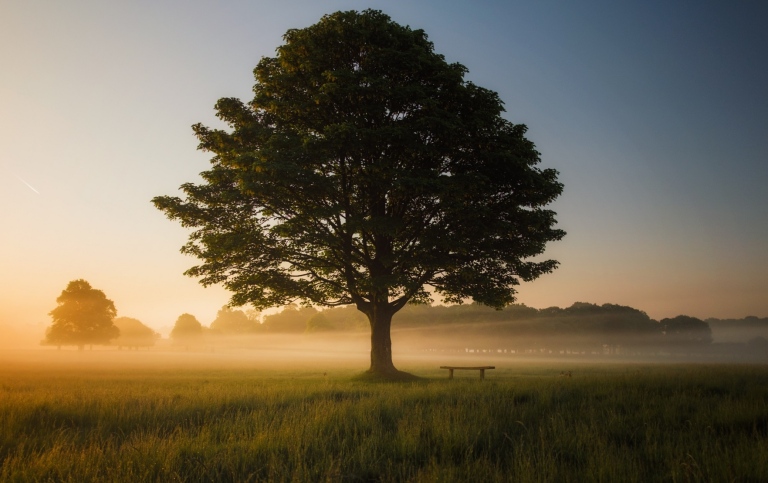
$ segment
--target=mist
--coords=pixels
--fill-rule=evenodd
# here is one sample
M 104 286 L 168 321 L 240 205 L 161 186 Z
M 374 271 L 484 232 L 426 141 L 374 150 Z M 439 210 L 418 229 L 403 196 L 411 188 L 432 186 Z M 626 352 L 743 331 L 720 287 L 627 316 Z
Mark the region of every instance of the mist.
M 28 324 L 20 325 L 14 325 L 0 321 L 0 350 L 40 348 L 40 343 L 45 334 L 46 326 L 41 324 L 35 325 Z
M 557 361 L 567 367 L 567 363 L 675 362 L 740 363 L 768 363 L 768 320 L 755 317 L 740 319 L 697 321 L 696 331 L 671 333 L 671 319 L 653 320 L 637 309 L 607 304 L 602 306 L 580 303 L 567 308 L 535 309 L 520 305 L 499 312 L 473 304 L 462 306 L 408 306 L 393 318 L 392 337 L 394 364 L 406 371 L 412 366 L 469 365 L 494 364 L 498 366 Z M 119 370 L 131 368 L 203 368 L 212 369 L 247 368 L 267 371 L 300 370 L 318 377 L 336 370 L 366 370 L 370 362 L 370 333 L 364 316 L 351 306 L 324 310 L 289 306 L 278 312 L 261 317 L 238 310 L 221 309 L 217 319 L 207 326 L 201 324 L 201 331 L 196 338 L 174 339 L 157 334 L 145 345 L 120 345 L 116 340 L 107 345 L 85 346 L 84 351 L 72 346 L 42 345 L 46 327 L 0 325 L 0 346 L 4 362 L 31 368 L 78 368 L 91 371 Z M 227 332 L 236 329 L 242 333 Z

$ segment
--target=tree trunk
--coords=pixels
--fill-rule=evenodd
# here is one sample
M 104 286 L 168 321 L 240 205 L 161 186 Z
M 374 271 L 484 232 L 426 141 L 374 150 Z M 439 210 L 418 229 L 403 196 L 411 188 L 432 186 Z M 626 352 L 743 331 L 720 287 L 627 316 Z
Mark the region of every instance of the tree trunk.
M 368 315 L 371 328 L 371 364 L 368 372 L 372 374 L 386 376 L 396 375 L 400 372 L 393 366 L 392 357 L 391 338 L 390 334 L 392 315 L 391 310 L 387 307 L 374 307 L 372 311 Z
M 406 381 L 410 381 L 420 379 L 408 373 L 397 370 L 392 361 L 392 345 L 390 333 L 392 318 L 399 308 L 393 308 L 388 301 L 386 295 L 373 302 L 360 301 L 356 303 L 357 308 L 367 316 L 371 329 L 371 364 L 369 370 L 365 372 L 366 378 Z

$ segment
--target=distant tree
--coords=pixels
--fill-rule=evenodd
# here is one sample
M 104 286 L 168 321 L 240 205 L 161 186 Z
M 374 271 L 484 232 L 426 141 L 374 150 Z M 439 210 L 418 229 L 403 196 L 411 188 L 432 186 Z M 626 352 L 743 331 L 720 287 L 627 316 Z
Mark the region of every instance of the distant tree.
M 47 329 L 45 343 L 58 346 L 67 345 L 77 345 L 81 351 L 84 346 L 96 344 L 106 345 L 121 334 L 113 322 L 116 315 L 116 310 L 113 301 L 109 300 L 101 290 L 94 289 L 87 281 L 79 279 L 70 282 L 57 299 L 58 306 L 49 313 L 53 320 L 52 325 Z
M 446 324 L 470 324 L 509 321 L 515 319 L 519 319 L 535 317 L 538 311 L 521 304 L 510 304 L 502 310 L 495 310 L 488 306 L 477 303 L 450 305 L 451 306 L 422 304 L 417 305 L 409 304 L 398 313 L 398 327 L 425 327 Z
M 261 311 L 253 308 L 250 308 L 245 311 L 247 318 L 258 325 L 261 325 L 262 318 L 262 314 Z
M 249 318 L 243 310 L 234 310 L 228 306 L 224 306 L 218 311 L 216 319 L 211 323 L 210 328 L 216 333 L 225 335 L 228 334 L 242 334 L 253 333 L 259 329 L 259 323 Z
M 336 329 L 330 320 L 325 316 L 323 312 L 319 312 L 314 315 L 307 320 L 305 332 L 309 333 L 326 332 L 332 331 Z
M 318 313 L 317 309 L 310 307 L 300 307 L 292 303 L 291 305 L 285 306 L 281 312 L 269 315 L 264 318 L 264 326 L 267 331 L 271 333 L 300 333 L 304 332 L 307 326 L 307 321 L 313 316 Z
M 602 312 L 602 308 L 598 305 L 592 303 L 584 302 L 575 302 L 569 307 L 563 309 L 565 315 L 592 315 L 597 314 Z
M 759 318 L 756 316 L 748 316 L 741 319 L 724 319 L 708 318 L 706 320 L 712 331 L 713 340 L 720 342 L 746 342 L 753 338 L 760 337 L 768 339 L 768 318 Z
M 171 339 L 176 343 L 188 347 L 192 344 L 198 343 L 202 340 L 203 332 L 202 324 L 192 315 L 187 313 L 184 313 L 178 317 L 170 334 Z
M 705 322 L 697 318 L 683 315 L 672 318 L 661 319 L 660 324 L 665 334 L 666 339 L 669 343 L 681 345 L 702 344 L 708 344 L 712 342 L 712 332 L 710 326 Z
M 652 321 L 646 313 L 635 308 L 613 304 L 598 305 L 584 302 L 577 302 L 559 312 L 550 310 L 550 316 L 556 319 L 567 320 L 569 326 L 568 335 L 581 337 L 583 345 L 588 345 L 588 340 L 598 344 L 610 354 L 617 354 L 627 349 L 635 351 L 648 347 L 656 342 L 661 333 L 658 322 Z M 568 337 L 560 339 L 565 344 L 571 344 Z
M 349 331 L 359 331 L 367 329 L 370 327 L 366 316 L 353 305 L 335 307 L 324 310 L 324 315 L 328 318 L 332 325 L 340 330 Z
M 543 309 L 540 309 L 538 315 L 545 317 L 556 317 L 560 316 L 567 315 L 566 309 L 559 307 L 555 306 L 551 306 Z
M 540 258 L 548 242 L 562 238 L 565 232 L 555 228 L 555 212 L 545 208 L 563 192 L 554 169 L 539 169 L 540 157 L 523 124 L 514 124 L 501 117 L 504 109 L 498 94 L 463 79 L 468 69 L 437 54 L 424 31 L 397 24 L 379 10 L 334 12 L 308 28 L 288 30 L 275 58 L 263 57 L 255 69 L 254 99 L 248 103 L 230 97 L 216 104 L 217 116 L 230 126 L 231 132 L 194 125 L 200 148 L 213 154 L 211 170 L 202 173 L 203 184 L 183 184 L 186 199 L 162 195 L 153 199 L 156 207 L 194 231 L 182 251 L 200 258 L 203 263 L 185 272 L 205 285 L 220 283 L 233 292 L 232 305 L 251 304 L 261 309 L 298 301 L 326 307 L 353 304 L 367 316 L 371 330 L 370 374 L 390 379 L 403 376 L 393 365 L 390 331 L 393 315 L 407 304 L 431 301 L 429 286 L 451 304 L 470 299 L 499 309 L 512 303 L 520 280 L 530 281 L 557 268 L 557 261 Z
M 119 348 L 126 347 L 133 348 L 154 346 L 156 341 L 161 335 L 137 319 L 128 317 L 119 317 L 114 320 L 115 325 L 120 331 L 120 336 L 114 342 Z

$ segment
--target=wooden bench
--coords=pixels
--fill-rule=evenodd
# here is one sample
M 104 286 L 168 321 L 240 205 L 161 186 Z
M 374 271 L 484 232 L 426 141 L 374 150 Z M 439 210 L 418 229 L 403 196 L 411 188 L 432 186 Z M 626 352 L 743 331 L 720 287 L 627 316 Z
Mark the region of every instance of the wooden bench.
M 449 366 L 440 366 L 441 369 L 449 369 L 449 379 L 453 379 L 454 370 L 476 370 L 480 371 L 480 380 L 484 379 L 485 370 L 490 369 L 495 369 L 495 366 L 479 366 L 471 367 Z

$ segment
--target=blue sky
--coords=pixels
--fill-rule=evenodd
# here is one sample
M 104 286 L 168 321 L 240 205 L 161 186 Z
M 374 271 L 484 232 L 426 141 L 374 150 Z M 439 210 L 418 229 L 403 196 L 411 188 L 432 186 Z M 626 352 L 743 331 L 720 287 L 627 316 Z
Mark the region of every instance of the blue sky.
M 180 183 L 195 181 L 208 164 L 206 154 L 198 152 L 190 126 L 197 122 L 218 126 L 212 107 L 219 97 L 250 98 L 253 68 L 261 57 L 273 55 L 287 29 L 304 27 L 337 10 L 381 8 L 397 22 L 425 30 L 440 54 L 469 68 L 467 79 L 498 92 L 513 123 L 524 123 L 542 155 L 542 166 L 558 168 L 566 191 L 553 207 L 568 235 L 547 252 L 562 263 L 560 269 L 520 288 L 519 301 L 538 308 L 581 302 L 631 304 L 657 318 L 686 314 L 701 317 L 768 316 L 768 58 L 768 2 L 634 1 L 443 2 L 433 1 L 137 1 L 133 2 L 8 0 L 0 3 L 0 181 L 0 324 L 49 324 L 48 312 L 69 280 L 83 277 L 114 300 L 120 315 L 136 317 L 157 328 L 169 326 L 183 312 L 193 313 L 206 325 L 229 297 L 221 288 L 203 288 L 181 273 L 196 261 L 177 253 L 188 233 L 150 205 L 152 196 L 175 193 Z

